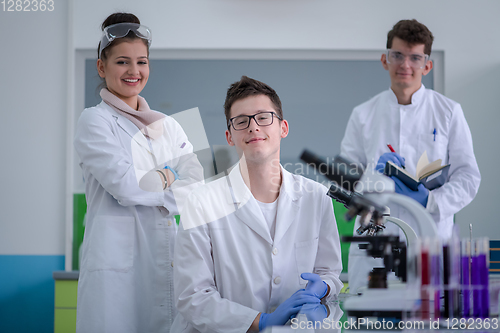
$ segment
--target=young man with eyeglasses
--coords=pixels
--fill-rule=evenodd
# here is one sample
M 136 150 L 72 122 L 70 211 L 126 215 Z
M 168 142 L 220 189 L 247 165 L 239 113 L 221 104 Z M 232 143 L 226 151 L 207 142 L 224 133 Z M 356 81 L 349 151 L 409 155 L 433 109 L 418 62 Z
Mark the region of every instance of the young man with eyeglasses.
M 288 135 L 289 127 L 283 115 L 280 99 L 274 90 L 265 83 L 243 76 L 240 81 L 233 83 L 228 90 L 224 107 L 227 124 L 226 138 L 229 145 L 236 147 L 240 160 L 227 176 L 206 184 L 190 194 L 181 213 L 181 222 L 176 241 L 174 267 L 174 284 L 176 303 L 179 314 L 174 321 L 172 332 L 239 332 L 264 330 L 268 326 L 283 325 L 301 310 L 315 320 L 327 317 L 327 308 L 319 301 L 335 299 L 343 285 L 339 278 L 342 269 L 339 238 L 331 200 L 326 195 L 327 189 L 323 185 L 286 171 L 280 164 L 280 141 Z
M 431 71 L 433 64 L 430 58 L 433 36 L 426 26 L 415 20 L 401 20 L 389 31 L 387 41 L 387 51 L 381 57 L 382 66 L 388 71 L 391 81 L 391 88 L 379 94 L 368 101 L 354 108 L 341 144 L 341 154 L 353 162 L 361 163 L 365 168 L 374 168 L 382 172 L 387 160 L 404 167 L 415 176 L 417 161 L 425 151 L 430 162 L 441 158 L 443 165 L 450 164 L 448 180 L 443 186 L 430 191 L 420 184 L 417 191 L 413 191 L 393 176 L 396 192 L 412 198 L 424 206 L 435 220 L 440 237 L 445 240 L 451 237 L 454 220 L 454 215 L 471 202 L 477 193 L 481 178 L 474 154 L 471 134 L 460 104 L 430 89 L 426 89 L 422 83 L 422 77 Z M 366 285 L 368 271 L 381 263 L 374 260 L 367 264 L 368 261 L 356 246 L 351 246 L 348 266 L 349 284 L 352 293 L 356 293 L 358 286 Z M 411 215 L 399 206 L 393 205 L 391 209 L 391 216 L 398 217 L 409 224 L 420 235 L 420 229 Z M 400 232 L 397 227 L 388 225 L 384 234 Z M 392 145 L 396 152 L 389 152 L 388 144 Z

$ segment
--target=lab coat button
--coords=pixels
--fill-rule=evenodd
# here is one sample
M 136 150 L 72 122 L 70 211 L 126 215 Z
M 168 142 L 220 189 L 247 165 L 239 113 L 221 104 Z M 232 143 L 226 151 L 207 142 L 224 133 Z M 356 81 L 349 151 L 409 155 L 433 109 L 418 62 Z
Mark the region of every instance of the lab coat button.
M 168 222 L 168 226 L 171 226 L 172 225 L 172 221 L 170 219 Z
M 273 256 L 274 255 L 277 255 L 278 251 L 277 247 L 276 249 L 275 247 L 272 251 Z
M 275 278 L 274 281 L 275 284 L 280 284 L 281 280 L 281 276 L 280 278 L 279 276 Z
M 172 267 L 174 267 L 174 261 L 172 261 L 171 264 Z

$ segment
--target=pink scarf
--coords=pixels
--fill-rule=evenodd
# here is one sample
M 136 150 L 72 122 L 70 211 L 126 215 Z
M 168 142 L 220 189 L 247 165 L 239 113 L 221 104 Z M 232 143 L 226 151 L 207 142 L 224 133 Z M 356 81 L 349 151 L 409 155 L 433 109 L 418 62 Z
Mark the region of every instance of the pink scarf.
M 118 113 L 124 116 L 138 127 L 143 134 L 153 139 L 157 138 L 163 134 L 163 123 L 161 120 L 166 116 L 159 112 L 153 111 L 150 109 L 148 104 L 144 98 L 138 95 L 138 110 L 135 110 L 122 100 L 104 87 L 100 92 L 100 95 L 104 102 L 113 108 Z

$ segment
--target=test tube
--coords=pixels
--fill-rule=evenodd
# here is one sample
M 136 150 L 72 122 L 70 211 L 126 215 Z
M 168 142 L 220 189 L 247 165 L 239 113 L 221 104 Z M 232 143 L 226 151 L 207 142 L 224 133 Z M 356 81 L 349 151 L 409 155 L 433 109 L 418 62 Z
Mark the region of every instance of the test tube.
M 480 281 L 479 264 L 478 251 L 478 247 L 477 240 L 473 238 L 472 247 L 472 251 L 471 274 L 471 284 L 473 287 L 473 318 L 480 318 L 482 311 L 482 306 L 480 288 L 481 286 Z
M 451 255 L 451 267 L 450 271 L 451 273 L 449 282 L 452 295 L 451 305 L 452 307 L 452 314 L 454 318 L 461 318 L 460 309 L 461 308 L 460 301 L 460 264 L 461 260 L 460 255 L 460 240 L 459 236 L 460 234 L 458 225 L 454 225 L 453 229 L 452 238 L 450 239 Z
M 443 273 L 444 295 L 444 303 L 443 318 L 450 318 L 450 308 L 451 304 L 450 303 L 451 294 L 449 289 L 450 285 L 451 261 L 450 244 L 446 243 L 443 247 Z
M 481 290 L 481 306 L 482 310 L 480 318 L 489 318 L 489 240 L 486 236 L 482 238 L 478 239 L 478 247 L 479 271 L 480 278 Z
M 421 318 L 427 320 L 430 318 L 429 290 L 428 290 L 430 283 L 430 274 L 429 267 L 430 269 L 429 246 L 429 239 L 425 238 L 422 240 L 421 253 Z
M 474 253 L 472 257 L 471 276 L 472 284 L 474 288 L 473 293 L 473 316 L 476 318 L 487 318 L 489 315 L 489 294 L 488 286 L 489 288 L 488 273 L 488 261 L 487 256 L 489 253 L 489 243 L 488 238 L 479 238 L 474 240 L 474 245 L 473 247 Z
M 471 257 L 471 244 L 470 239 L 463 238 L 461 244 L 461 275 L 462 297 L 462 301 L 461 305 L 462 309 L 462 316 L 465 318 L 469 318 L 471 314 L 470 313 L 470 303 L 471 295 L 470 291 L 471 281 L 470 273 Z
M 440 252 L 441 245 L 439 239 L 436 238 L 431 241 L 432 245 L 431 246 L 431 251 L 430 266 L 431 264 L 430 275 L 431 283 L 433 287 L 434 295 L 433 300 L 434 298 L 434 319 L 440 318 L 441 305 L 440 298 L 441 293 L 440 268 Z

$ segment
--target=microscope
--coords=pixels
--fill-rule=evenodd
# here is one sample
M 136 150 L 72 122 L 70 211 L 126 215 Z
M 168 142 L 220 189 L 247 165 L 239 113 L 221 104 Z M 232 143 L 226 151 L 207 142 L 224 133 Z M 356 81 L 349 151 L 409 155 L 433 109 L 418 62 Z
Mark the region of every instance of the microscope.
M 366 232 L 368 236 L 352 237 L 343 237 L 342 241 L 353 242 L 360 242 L 360 248 L 367 250 L 367 255 L 384 259 L 384 267 L 374 269 L 370 274 L 368 288 L 362 295 L 349 298 L 344 302 L 344 309 L 351 318 L 375 317 L 400 320 L 415 307 L 415 303 L 419 301 L 419 293 L 409 293 L 406 287 L 406 278 L 408 270 L 415 271 L 415 260 L 406 258 L 414 258 L 413 254 L 406 253 L 410 245 L 415 243 L 418 237 L 415 231 L 406 223 L 399 219 L 389 216 L 387 205 L 392 202 L 405 208 L 415 219 L 420 229 L 419 237 L 437 237 L 438 233 L 435 223 L 429 213 L 419 204 L 407 197 L 394 192 L 394 181 L 374 170 L 364 170 L 358 165 L 340 156 L 336 156 L 331 164 L 327 163 L 323 158 L 305 149 L 300 158 L 309 165 L 317 169 L 320 173 L 328 178 L 332 183 L 327 195 L 344 205 L 348 210 L 345 216 L 347 222 L 360 215 L 360 227 L 355 231 L 359 236 Z M 380 236 L 376 234 L 385 228 L 386 222 L 392 222 L 402 229 L 407 239 L 407 245 L 399 240 L 399 236 Z M 387 274 L 392 270 L 402 279 L 403 283 L 397 286 L 387 286 Z

